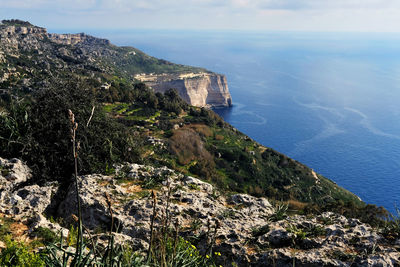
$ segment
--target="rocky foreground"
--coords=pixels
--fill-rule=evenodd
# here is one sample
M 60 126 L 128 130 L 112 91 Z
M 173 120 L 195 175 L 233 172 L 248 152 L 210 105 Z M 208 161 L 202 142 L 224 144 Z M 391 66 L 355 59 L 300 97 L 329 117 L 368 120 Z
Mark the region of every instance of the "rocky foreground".
M 331 213 L 325 213 L 313 216 L 286 216 L 284 206 L 273 207 L 267 199 L 241 194 L 226 196 L 217 191 L 213 186 L 198 179 L 177 173 L 169 169 L 133 164 L 127 164 L 116 168 L 116 173 L 110 176 L 98 175 L 80 176 L 81 201 L 83 209 L 83 223 L 101 242 L 102 234 L 96 234 L 109 229 L 113 217 L 115 235 L 117 242 L 130 244 L 135 250 L 144 251 L 148 248 L 151 219 L 153 215 L 153 203 L 156 202 L 156 228 L 160 221 L 167 214 L 171 221 L 180 226 L 180 235 L 192 241 L 200 251 L 204 251 L 212 241 L 213 251 L 221 253 L 215 263 L 230 267 L 234 263 L 240 266 L 400 266 L 400 240 L 386 240 L 378 229 L 374 229 L 356 219 L 351 219 Z M 49 184 L 45 186 L 29 185 L 30 169 L 18 159 L 9 160 L 0 158 L 0 212 L 27 226 L 26 236 L 40 226 L 56 232 L 62 231 L 65 237 L 68 233 L 67 225 L 73 222 L 73 214 L 77 214 L 75 192 L 73 185 L 63 195 L 57 183 Z M 60 224 L 50 217 L 57 218 Z M 152 190 L 156 197 L 152 197 Z

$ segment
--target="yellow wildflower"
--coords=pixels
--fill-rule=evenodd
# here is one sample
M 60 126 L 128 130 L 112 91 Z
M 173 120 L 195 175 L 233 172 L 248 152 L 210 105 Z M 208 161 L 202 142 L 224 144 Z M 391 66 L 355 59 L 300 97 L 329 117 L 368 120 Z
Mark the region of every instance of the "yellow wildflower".
M 209 259 L 209 255 L 206 255 L 206 258 Z

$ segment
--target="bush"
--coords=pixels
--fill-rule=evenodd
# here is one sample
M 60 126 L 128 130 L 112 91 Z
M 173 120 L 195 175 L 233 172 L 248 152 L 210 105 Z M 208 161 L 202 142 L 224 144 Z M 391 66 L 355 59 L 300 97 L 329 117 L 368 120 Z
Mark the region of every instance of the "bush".
M 80 173 L 104 172 L 107 166 L 111 166 L 117 162 L 139 160 L 139 145 L 133 138 L 128 128 L 108 117 L 97 102 L 91 88 L 81 81 L 77 80 L 55 84 L 50 88 L 39 91 L 34 97 L 34 101 L 28 101 L 23 104 L 11 104 L 8 113 L 0 117 L 0 121 L 5 127 L 0 128 L 0 156 L 21 158 L 26 161 L 29 167 L 33 170 L 34 178 L 40 181 L 53 180 L 57 179 L 65 181 L 70 178 L 73 170 L 72 149 L 70 133 L 70 123 L 67 110 L 71 109 L 74 113 L 78 124 L 77 139 L 80 143 L 79 160 Z M 87 122 L 91 115 L 92 106 L 96 107 L 88 127 Z
M 171 150 L 174 154 L 178 156 L 178 162 L 183 165 L 187 164 L 194 160 L 200 159 L 204 160 L 208 162 L 212 161 L 213 158 L 211 154 L 206 150 L 205 145 L 198 134 L 194 130 L 190 129 L 184 129 L 180 129 L 174 132 L 173 136 L 170 139 L 170 146 Z
M 33 236 L 38 238 L 44 243 L 48 243 L 55 242 L 57 239 L 58 241 L 58 236 L 53 232 L 50 229 L 42 227 L 38 227 L 40 228 L 35 229 L 32 233 Z
M 0 255 L 0 266 L 31 267 L 44 267 L 45 263 L 44 262 L 39 255 L 29 251 L 28 247 L 22 243 L 17 242 L 12 240 L 8 238 L 6 241 L 6 249 L 3 250 Z
M 185 110 L 188 110 L 189 106 L 179 95 L 176 89 L 169 89 L 163 94 L 165 95 L 157 94 L 159 105 L 160 108 L 166 111 L 171 112 L 178 114 Z

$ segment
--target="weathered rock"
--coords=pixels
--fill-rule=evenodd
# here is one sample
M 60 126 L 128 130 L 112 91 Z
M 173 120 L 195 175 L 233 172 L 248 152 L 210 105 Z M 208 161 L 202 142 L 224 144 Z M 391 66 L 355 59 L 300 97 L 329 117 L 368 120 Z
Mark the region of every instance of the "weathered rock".
M 21 197 L 13 191 L 18 185 L 29 180 L 31 177 L 31 170 L 21 161 L 17 159 L 13 159 L 9 160 L 0 158 L 0 211 L 4 213 L 8 213 L 13 214 L 21 209 L 17 204 L 22 201 Z
M 254 266 L 269 266 L 290 267 L 294 266 L 307 267 L 334 266 L 341 267 L 350 266 L 346 264 L 337 260 L 324 257 L 319 251 L 310 251 L 305 254 L 303 253 L 300 254 L 297 250 L 288 248 L 279 249 L 270 251 L 265 253 L 259 258 L 258 262 L 251 264 Z
M 23 221 L 30 226 L 30 232 L 39 227 L 44 227 L 52 230 L 57 233 L 62 232 L 64 236 L 67 236 L 68 231 L 59 225 L 51 222 L 43 215 L 48 206 L 51 205 L 53 198 L 58 186 L 57 184 L 50 184 L 46 186 L 30 185 L 19 188 L 18 185 L 27 181 L 31 178 L 31 170 L 21 161 L 17 159 L 8 160 L 0 158 L 0 166 L 5 176 L 0 175 L 1 186 L 0 197 L 0 213 L 8 214 L 12 219 L 19 221 Z
M 109 45 L 111 41 L 104 39 L 96 38 L 89 35 L 83 34 L 85 33 L 71 34 L 63 34 L 49 33 L 48 36 L 50 39 L 56 43 L 66 45 L 75 45 L 79 43 L 84 43 L 94 45 L 92 44 L 99 45 Z
M 290 233 L 284 229 L 274 229 L 276 230 L 272 230 L 268 235 L 268 240 L 270 244 L 274 247 L 283 247 L 291 245 L 293 238 L 294 240 L 294 235 L 291 233 Z
M 179 94 L 188 104 L 201 107 L 215 107 L 232 106 L 232 100 L 228 87 L 226 78 L 224 75 L 202 72 L 200 73 L 168 74 L 146 74 L 136 75 L 135 78 L 143 82 L 147 85 L 151 87 L 157 92 L 164 92 L 171 88 L 173 88 L 177 90 Z
M 117 186 L 104 187 L 99 184 L 100 181 L 105 182 L 112 182 L 112 178 L 98 175 L 79 176 L 79 182 L 80 192 L 79 190 L 82 213 L 82 218 L 85 226 L 90 229 L 94 229 L 99 226 L 107 229 L 111 221 L 110 211 L 109 210 L 106 201 L 106 194 L 111 193 L 111 190 L 116 190 Z M 65 200 L 60 203 L 57 213 L 61 217 L 67 222 L 73 223 L 73 219 L 72 215 L 78 216 L 78 205 L 76 195 L 75 186 L 73 183 L 69 189 Z
M 153 213 L 153 201 L 150 190 L 141 186 L 149 181 L 157 181 L 158 185 L 154 189 L 157 195 L 155 225 L 156 229 L 160 226 L 162 219 L 167 213 L 171 220 L 179 225 L 181 235 L 186 238 L 196 236 L 194 243 L 203 254 L 208 248 L 209 242 L 215 238 L 213 250 L 222 254 L 216 260 L 216 264 L 224 265 L 234 262 L 239 266 L 306 266 L 399 266 L 400 254 L 381 234 L 365 223 L 329 212 L 324 213 L 317 217 L 294 215 L 273 223 L 269 219 L 275 210 L 267 200 L 242 194 L 236 194 L 228 197 L 217 193 L 213 186 L 196 178 L 180 174 L 165 167 L 161 168 L 135 164 L 126 164 L 117 168 L 116 176 L 88 175 L 79 177 L 80 200 L 82 207 L 83 223 L 89 231 L 96 232 L 101 228 L 106 234 L 96 235 L 99 243 L 105 245 L 109 239 L 106 233 L 112 229 L 116 243 L 127 244 L 135 250 L 145 250 L 149 247 L 150 224 Z M 56 223 L 48 221 L 43 213 L 52 203 L 58 184 L 51 184 L 41 187 L 37 185 L 24 186 L 20 188 L 14 186 L 30 178 L 30 170 L 21 161 L 0 159 L 1 166 L 7 166 L 6 177 L 14 177 L 8 180 L 2 175 L 2 180 L 6 186 L 2 193 L 1 212 L 7 213 L 16 219 L 24 220 L 32 232 L 36 227 L 44 227 L 67 236 L 68 230 Z M 75 186 L 71 185 L 65 198 L 58 206 L 58 214 L 65 223 L 75 223 L 72 219 L 72 214 L 77 215 Z
M 49 229 L 53 231 L 54 233 L 58 234 L 62 233 L 63 237 L 67 237 L 69 232 L 69 230 L 61 226 L 57 223 L 52 222 L 46 218 L 43 214 L 32 214 L 30 218 L 26 221 L 30 228 L 30 232 L 40 227 Z
M 13 159 L 9 160 L 0 158 L 0 178 L 5 179 L 3 182 L 8 184 L 6 185 L 14 186 L 26 181 L 31 178 L 31 171 L 21 160 L 17 159 Z
M 399 253 L 393 252 L 389 253 L 377 255 L 373 255 L 364 260 L 360 260 L 360 262 L 356 262 L 355 266 L 365 267 L 369 266 L 384 267 L 393 267 L 400 266 L 400 260 Z
M 193 185 L 197 186 L 201 189 L 205 191 L 210 194 L 213 193 L 213 186 L 211 184 L 207 183 L 204 182 L 198 179 L 188 176 L 184 181 L 185 185 Z
M 182 232 L 189 234 L 197 233 L 201 235 L 206 235 L 210 223 L 215 226 L 215 218 L 219 218 L 218 239 L 224 241 L 215 247 L 219 251 L 223 251 L 226 257 L 232 258 L 236 255 L 245 255 L 245 249 L 242 245 L 251 234 L 251 229 L 262 226 L 273 210 L 267 200 L 243 195 L 237 199 L 246 200 L 232 204 L 229 200 L 222 196 L 215 199 L 213 186 L 196 178 L 180 175 L 167 168 L 156 168 L 134 164 L 127 164 L 126 166 L 117 168 L 120 176 L 125 173 L 126 177 L 132 177 L 132 182 L 119 183 L 111 177 L 96 175 L 90 175 L 79 177 L 80 195 L 84 225 L 90 229 L 95 229 L 100 227 L 104 229 L 111 229 L 111 214 L 107 206 L 106 193 L 111 194 L 113 200 L 112 209 L 114 225 L 114 229 L 124 236 L 142 240 L 148 242 L 152 213 L 152 201 L 149 197 L 149 191 L 142 188 L 134 182 L 138 179 L 153 179 L 163 181 L 158 193 L 157 212 L 158 216 L 165 214 L 165 206 L 168 202 L 170 215 L 183 226 Z M 76 214 L 76 200 L 75 187 L 71 186 L 66 198 L 59 206 L 58 215 L 68 221 L 72 214 Z M 196 230 L 191 229 L 191 225 L 196 221 L 199 226 Z M 226 208 L 230 205 L 238 208 Z M 170 201 L 166 200 L 169 193 Z M 157 217 L 156 223 L 159 223 L 159 217 Z

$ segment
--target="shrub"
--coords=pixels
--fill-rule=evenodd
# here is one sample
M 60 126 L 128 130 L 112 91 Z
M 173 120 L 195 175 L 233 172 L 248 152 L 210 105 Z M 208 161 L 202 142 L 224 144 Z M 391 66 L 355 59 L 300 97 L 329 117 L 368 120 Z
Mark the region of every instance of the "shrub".
M 12 104 L 8 114 L 0 117 L 1 122 L 6 126 L 0 128 L 0 156 L 9 157 L 16 157 L 24 159 L 32 169 L 35 179 L 41 181 L 58 179 L 64 181 L 70 178 L 73 170 L 73 163 L 71 159 L 71 145 L 69 133 L 70 127 L 68 117 L 68 109 L 73 110 L 80 128 L 76 139 L 80 142 L 79 164 L 81 173 L 103 172 L 107 166 L 111 166 L 117 162 L 139 160 L 139 146 L 127 128 L 106 116 L 95 99 L 94 95 L 84 82 L 76 80 L 54 84 L 51 88 L 39 91 L 32 102 L 28 101 L 23 104 Z M 96 107 L 89 125 L 86 124 L 91 115 L 93 106 Z
M 189 107 L 187 103 L 181 98 L 176 90 L 177 89 L 169 89 L 163 94 L 165 95 L 157 94 L 159 105 L 160 108 L 164 110 L 169 112 L 173 112 L 177 114 L 179 114 L 183 111 L 188 109 Z
M 6 217 L 0 217 L 0 241 L 5 241 L 10 233 L 10 228 L 12 224 L 13 222 L 14 224 L 14 220 L 10 218 Z
M 332 211 L 340 214 L 346 217 L 351 218 L 357 218 L 361 221 L 369 224 L 372 226 L 382 226 L 385 224 L 385 220 L 389 215 L 388 211 L 382 207 L 378 207 L 375 205 L 369 204 L 361 206 L 356 205 L 352 202 L 344 202 L 340 200 L 338 201 L 334 201 L 326 205 L 322 205 L 321 211 Z M 311 209 L 310 212 L 313 213 L 316 211 Z
M 400 236 L 400 209 L 396 207 L 396 214 L 391 214 L 388 216 L 388 220 L 386 220 L 382 231 L 385 236 L 394 240 L 398 239 Z
M 199 135 L 193 130 L 184 128 L 185 129 L 180 129 L 174 132 L 173 136 L 170 139 L 170 146 L 171 150 L 174 154 L 178 156 L 178 162 L 183 165 L 187 164 L 194 160 L 199 159 L 209 162 L 212 162 L 213 157 L 206 149 L 204 143 L 201 139 Z
M 31 267 L 44 267 L 45 263 L 44 262 L 39 255 L 34 253 L 29 250 L 27 246 L 22 243 L 14 241 L 8 238 L 6 240 L 6 248 L 1 252 L 0 257 L 0 266 Z
M 268 224 L 257 228 L 253 228 L 252 231 L 253 238 L 254 237 L 258 237 L 263 235 L 269 232 L 270 230 L 270 228 Z
M 269 219 L 274 222 L 282 220 L 286 218 L 287 217 L 288 205 L 286 204 L 277 204 L 275 207 L 275 213 L 271 215 Z
M 202 137 L 209 137 L 213 134 L 210 128 L 210 127 L 207 126 L 203 124 L 190 124 L 189 127 L 199 134 Z
M 39 227 L 32 232 L 32 235 L 40 239 L 41 239 L 42 242 L 47 243 L 55 242 L 58 238 L 56 234 L 49 229 L 48 228 L 40 227 Z

